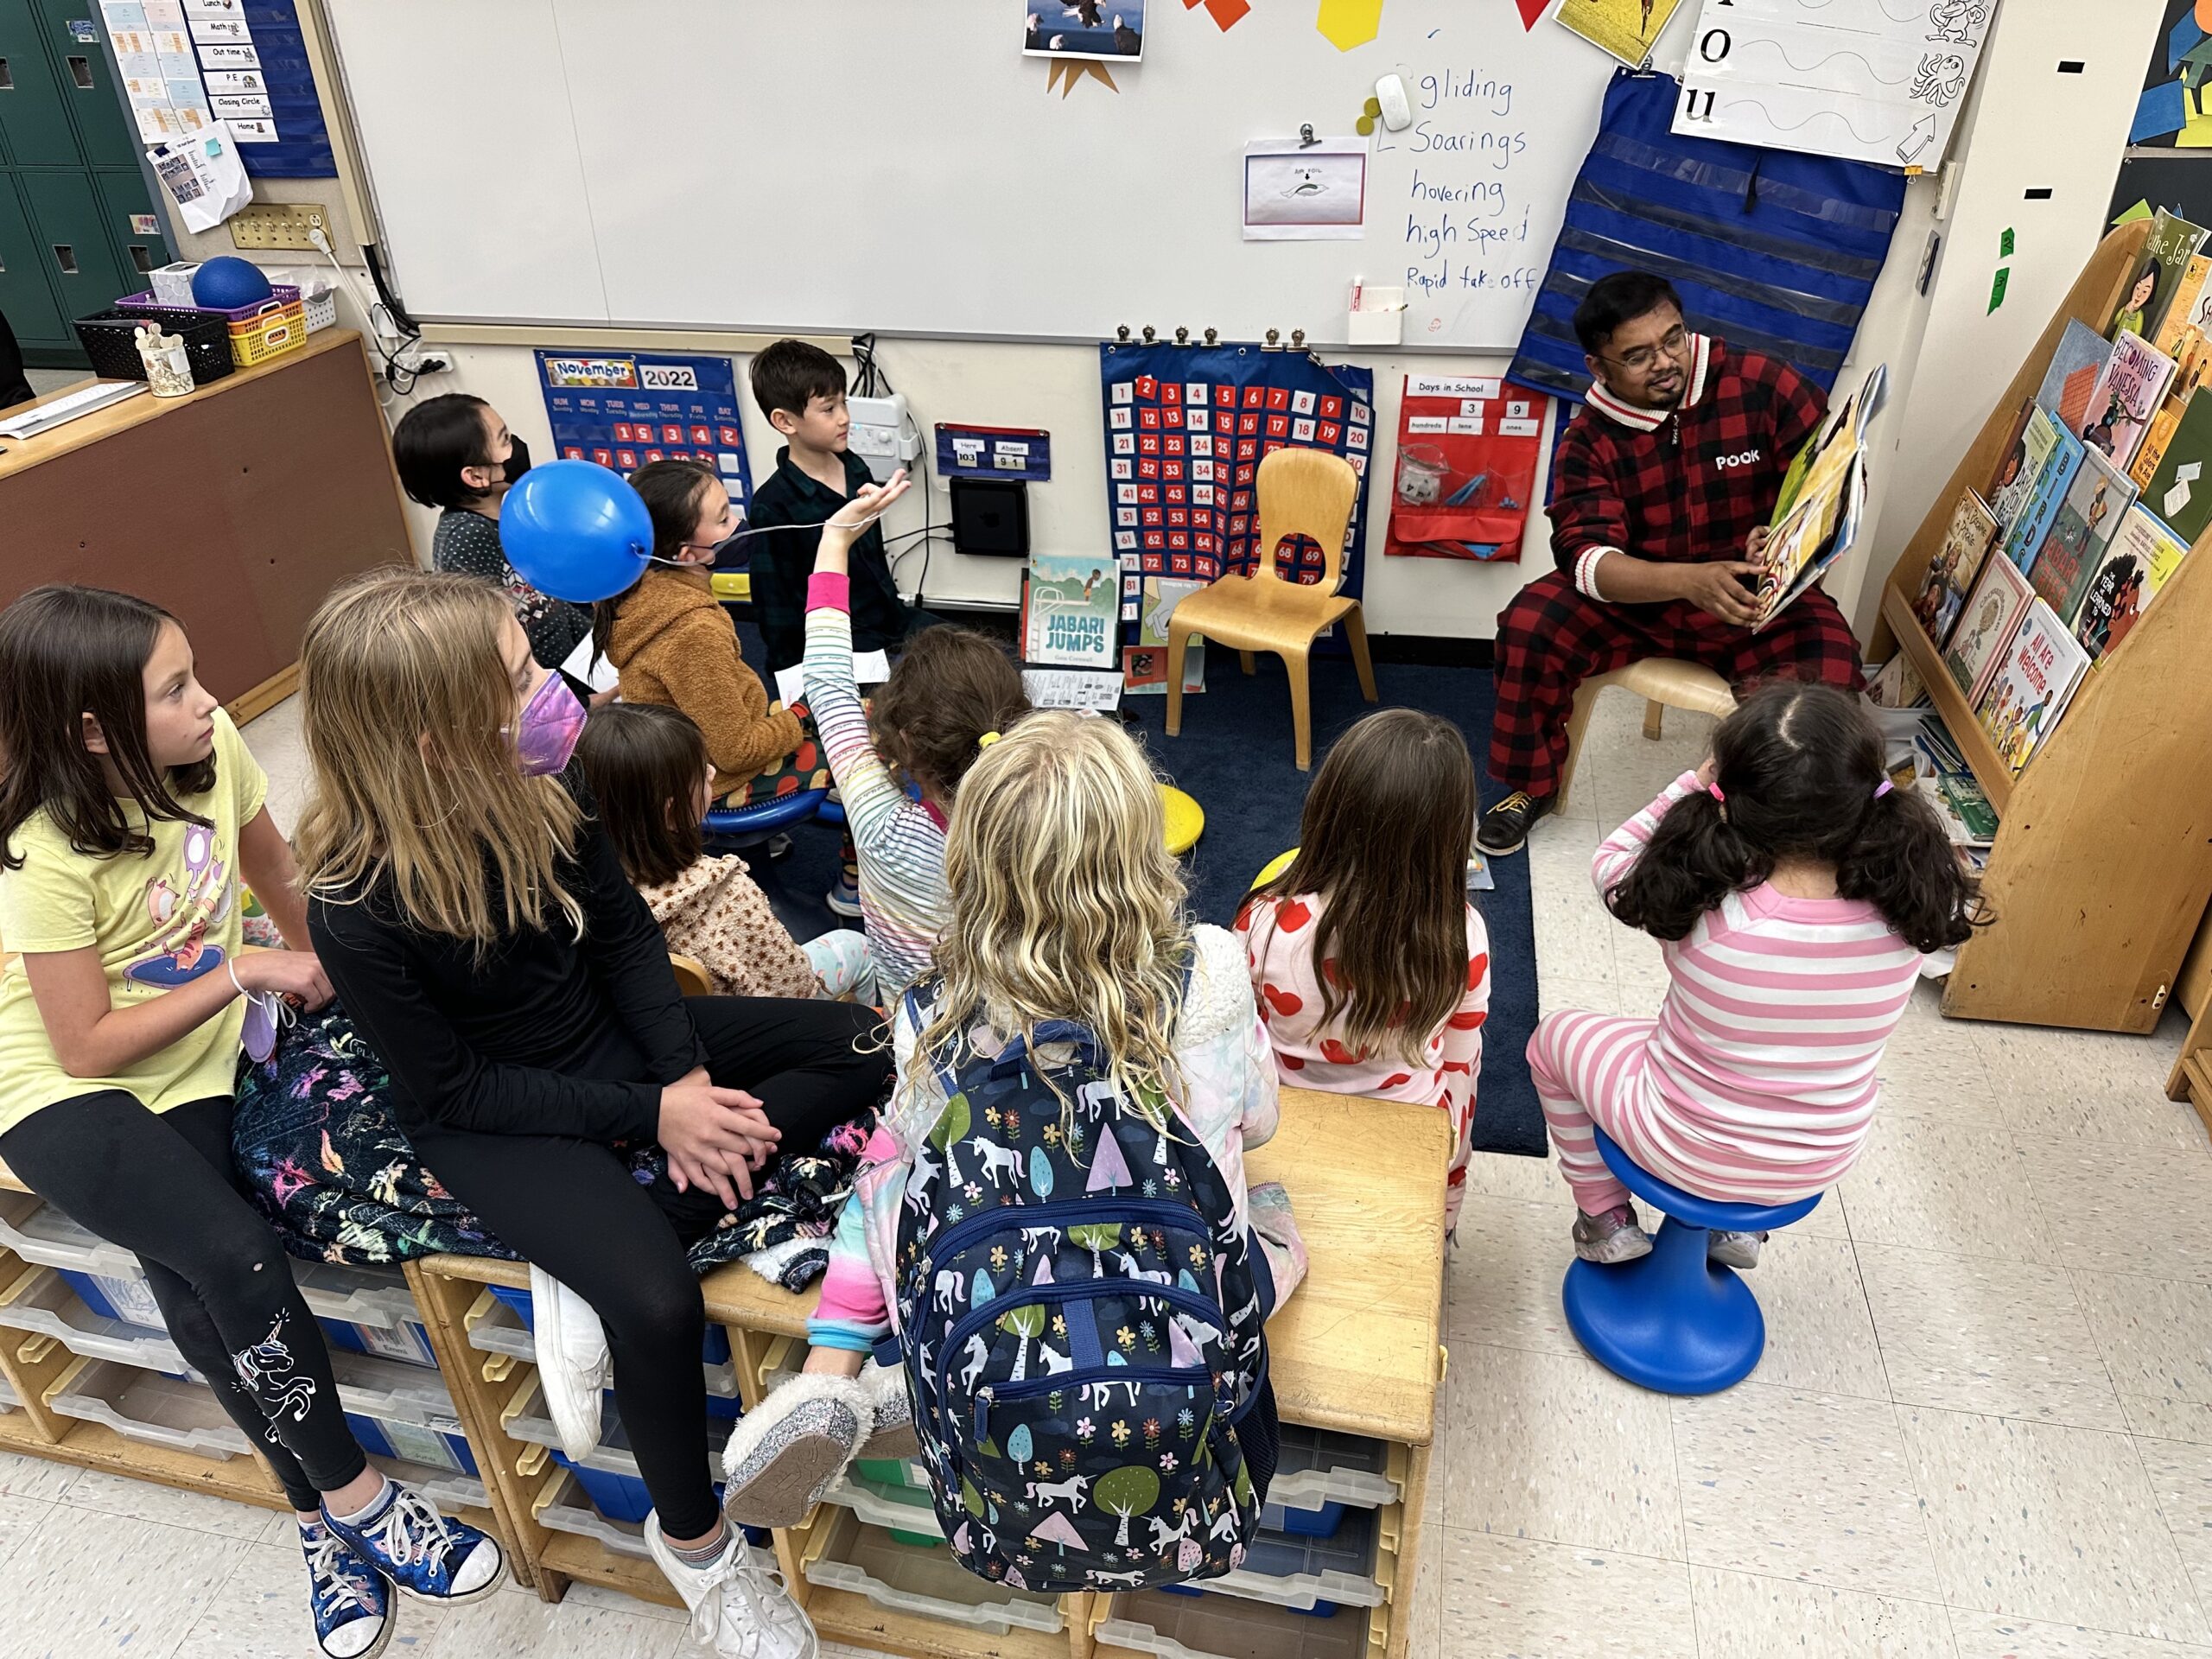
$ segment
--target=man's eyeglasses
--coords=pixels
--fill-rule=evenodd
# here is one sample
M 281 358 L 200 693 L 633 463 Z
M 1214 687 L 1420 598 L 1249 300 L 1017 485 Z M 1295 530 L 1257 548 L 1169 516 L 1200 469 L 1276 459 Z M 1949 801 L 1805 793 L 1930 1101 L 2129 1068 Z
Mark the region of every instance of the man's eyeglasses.
M 1656 346 L 1637 347 L 1618 358 L 1606 357 L 1605 360 L 1613 362 L 1632 372 L 1640 374 L 1649 371 L 1662 354 L 1669 359 L 1680 358 L 1686 346 L 1688 338 L 1687 327 L 1679 323 L 1667 333 Z

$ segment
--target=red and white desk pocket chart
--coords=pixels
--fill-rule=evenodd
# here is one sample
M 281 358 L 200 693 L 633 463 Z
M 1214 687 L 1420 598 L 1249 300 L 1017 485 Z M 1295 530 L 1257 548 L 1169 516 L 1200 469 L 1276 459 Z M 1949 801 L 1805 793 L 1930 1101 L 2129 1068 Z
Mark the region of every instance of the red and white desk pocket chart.
M 1385 553 L 1391 556 L 1516 562 L 1535 480 L 1545 415 L 1543 395 L 1491 377 L 1409 377 L 1406 378 L 1399 424 L 1398 459 Z

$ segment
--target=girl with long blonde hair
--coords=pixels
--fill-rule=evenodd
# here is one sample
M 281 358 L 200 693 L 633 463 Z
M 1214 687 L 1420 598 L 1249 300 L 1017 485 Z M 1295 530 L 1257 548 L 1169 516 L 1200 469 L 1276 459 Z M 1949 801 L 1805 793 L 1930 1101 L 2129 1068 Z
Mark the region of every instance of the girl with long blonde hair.
M 950 825 L 944 866 L 952 913 L 936 950 L 936 969 L 903 999 L 893 1023 L 898 1082 L 840 1221 L 804 1370 L 741 1423 L 727 1452 L 728 1513 L 748 1524 L 785 1524 L 801 1513 L 858 1445 L 904 1408 L 898 1372 L 861 1374 L 863 1358 L 893 1327 L 898 1222 L 920 1147 L 948 1108 L 946 1078 L 978 1056 L 996 1058 L 1020 1039 L 1048 1086 L 1075 1052 L 1046 1028 L 1072 1022 L 1090 1033 L 1093 1074 L 1110 1080 L 1122 1101 L 1173 1140 L 1198 1146 L 1221 1175 L 1278 1302 L 1302 1279 L 1306 1257 L 1281 1186 L 1247 1189 L 1243 1154 L 1274 1133 L 1278 1083 L 1238 942 L 1223 929 L 1189 922 L 1179 868 L 1167 852 L 1156 783 L 1137 746 L 1114 721 L 1042 711 L 987 743 L 964 779 Z M 1075 1103 L 1063 1099 L 1062 1137 Z
M 532 1262 L 540 1376 L 566 1440 L 594 1441 L 607 1357 L 622 1421 L 656 1508 L 645 1530 L 650 1550 L 719 1652 L 755 1659 L 807 1659 L 816 1644 L 804 1613 L 750 1558 L 718 1513 L 702 1449 L 703 1303 L 684 1249 L 725 1215 L 781 1140 L 804 1148 L 879 1099 L 889 1068 L 867 1039 L 874 1017 L 849 1003 L 680 996 L 652 916 L 627 880 L 571 756 L 584 715 L 571 691 L 532 660 L 527 639 L 499 593 L 471 579 L 390 569 L 336 589 L 308 624 L 301 690 L 314 792 L 298 836 L 312 938 L 338 995 L 390 1071 L 392 1110 L 423 1159 L 498 1237 Z M 618 1147 L 658 1141 L 670 1173 L 650 1188 L 637 1184 Z

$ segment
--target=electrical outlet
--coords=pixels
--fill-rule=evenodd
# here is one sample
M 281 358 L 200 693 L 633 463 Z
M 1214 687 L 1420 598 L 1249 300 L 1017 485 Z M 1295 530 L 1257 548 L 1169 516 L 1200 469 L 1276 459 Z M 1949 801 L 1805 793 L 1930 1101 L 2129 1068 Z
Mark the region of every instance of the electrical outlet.
M 316 250 L 311 232 L 319 230 L 329 235 L 330 220 L 327 207 L 315 203 L 255 203 L 240 209 L 228 222 L 234 246 L 242 250 Z
M 397 372 L 416 375 L 452 372 L 454 361 L 449 353 L 434 348 L 399 352 L 393 359 L 393 367 Z

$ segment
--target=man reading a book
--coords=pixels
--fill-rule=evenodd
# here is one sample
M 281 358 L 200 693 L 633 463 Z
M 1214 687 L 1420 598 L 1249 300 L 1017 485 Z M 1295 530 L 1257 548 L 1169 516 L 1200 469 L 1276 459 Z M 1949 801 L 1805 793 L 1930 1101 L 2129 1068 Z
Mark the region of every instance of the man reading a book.
M 1652 657 L 1700 662 L 1734 685 L 1776 675 L 1815 678 L 1855 689 L 1860 683 L 1857 642 L 1839 608 L 1817 586 L 1808 589 L 1756 634 L 1750 629 L 1770 520 L 1791 461 L 1820 429 L 1826 397 L 1785 363 L 1687 330 L 1678 295 L 1661 276 L 1627 270 L 1594 283 L 1573 317 L 1592 382 L 1589 399 L 1560 435 L 1552 473 L 1552 546 L 1558 568 L 1525 586 L 1498 618 L 1495 652 L 1497 694 L 1489 771 L 1509 791 L 1484 815 L 1478 843 L 1493 856 L 1516 852 L 1556 798 L 1575 691 L 1581 681 Z

